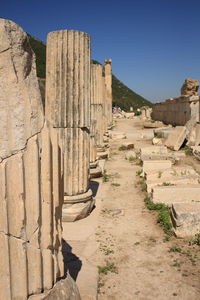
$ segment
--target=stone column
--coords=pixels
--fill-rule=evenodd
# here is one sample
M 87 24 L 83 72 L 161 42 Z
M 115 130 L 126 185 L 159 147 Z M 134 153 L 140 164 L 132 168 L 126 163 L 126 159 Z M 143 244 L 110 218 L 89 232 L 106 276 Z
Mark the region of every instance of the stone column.
M 103 62 L 105 62 L 104 68 L 105 72 L 105 81 L 106 93 L 107 109 L 108 127 L 111 128 L 113 124 L 112 115 L 112 61 L 111 59 L 107 59 Z
M 27 35 L 17 24 L 7 20 L 0 19 L 0 34 L 1 38 L 0 51 L 0 127 L 0 258 L 0 298 L 4 300 L 18 299 L 25 300 L 30 296 L 51 289 L 58 279 L 64 275 L 63 261 L 61 251 L 61 205 L 62 185 L 60 181 L 60 175 L 59 166 L 61 161 L 58 148 L 55 139 L 51 139 L 49 129 L 45 124 L 42 103 L 36 73 L 35 56 L 30 47 Z
M 103 102 L 103 75 L 102 77 L 103 67 L 99 64 L 92 64 L 91 69 L 92 84 L 91 103 L 91 120 L 96 120 L 96 125 L 95 132 L 97 151 L 97 157 L 100 158 L 105 158 L 109 155 L 107 154 L 109 153 L 105 152 L 105 147 L 103 137 L 104 133 Z
M 47 41 L 47 72 L 46 85 L 46 115 L 53 128 L 58 128 L 60 132 L 60 137 L 64 153 L 64 194 L 63 217 L 63 221 L 74 221 L 86 217 L 92 210 L 94 203 L 92 196 L 92 192 L 89 188 L 89 143 L 90 137 L 89 133 L 90 127 L 90 37 L 87 33 L 71 30 L 64 30 L 49 33 Z

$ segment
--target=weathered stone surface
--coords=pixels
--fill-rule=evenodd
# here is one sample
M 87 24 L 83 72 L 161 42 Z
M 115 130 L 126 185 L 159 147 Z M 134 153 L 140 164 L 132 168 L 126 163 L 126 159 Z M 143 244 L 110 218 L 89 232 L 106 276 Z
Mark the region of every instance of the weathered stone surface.
M 172 166 L 172 162 L 169 160 L 146 160 L 148 161 L 143 161 L 143 172 L 146 174 L 148 174 L 153 171 L 161 171 L 166 169 L 170 169 Z
M 95 201 L 92 197 L 92 191 L 90 190 L 84 194 L 73 196 L 65 196 L 65 200 L 64 202 L 62 214 L 62 218 L 64 222 L 73 222 L 77 220 L 81 219 L 89 215 L 93 208 Z
M 10 276 L 10 263 L 9 248 L 8 235 L 3 234 L 5 233 L 0 232 L 0 258 L 1 256 L 0 263 L 0 278 L 1 278 L 0 282 L 0 286 L 1 296 L 2 300 L 9 300 L 11 299 L 11 295 Z
M 154 133 L 155 137 L 160 138 L 167 138 L 170 133 L 172 129 L 173 128 L 164 127 L 162 128 L 160 128 L 154 129 Z
M 171 149 L 176 151 L 179 150 L 183 143 L 186 137 L 186 127 L 184 126 L 177 126 L 171 131 L 168 137 L 165 142 L 165 146 L 169 147 Z
M 36 73 L 35 56 L 30 47 L 27 35 L 18 25 L 11 21 L 0 19 L 0 103 L 1 125 L 2 130 L 0 132 L 0 160 L 4 158 L 8 157 L 17 152 L 25 147 L 28 139 L 32 136 L 40 131 L 43 125 L 43 111 L 41 98 Z
M 163 145 L 163 143 L 162 139 L 154 137 L 152 141 L 153 146 L 154 145 L 158 145 L 159 146 Z
M 81 298 L 77 287 L 76 284 L 69 274 L 67 274 L 67 278 L 63 280 L 58 281 L 50 291 L 43 294 L 35 295 L 29 297 L 28 300 L 81 300 Z
M 192 175 L 180 176 L 175 176 L 171 175 L 173 176 L 166 178 L 168 179 L 159 178 L 152 180 L 148 180 L 146 181 L 147 187 L 147 192 L 150 193 L 155 186 L 175 185 L 182 185 L 199 184 L 200 177 L 198 176 L 200 175 Z
M 46 86 L 46 116 L 53 126 L 54 127 L 62 128 L 89 127 L 90 125 L 90 36 L 86 33 L 74 30 L 62 30 L 49 33 L 47 39 L 47 63 Z
M 200 232 L 200 203 L 176 203 L 172 205 L 172 211 L 171 217 L 172 215 L 172 221 L 174 226 L 174 230 L 177 237 L 183 237 L 181 238 L 188 237 L 194 237 L 195 234 Z
M 194 156 L 199 160 L 200 160 L 200 146 L 194 146 L 193 148 L 192 146 Z
M 198 80 L 193 80 L 195 79 L 187 78 L 189 79 L 185 79 L 185 81 L 181 88 L 181 95 L 185 96 L 189 96 L 198 95 L 198 92 L 199 84 Z
M 194 201 L 195 202 L 199 202 L 200 186 L 200 185 L 177 185 L 173 186 L 158 186 L 153 188 L 153 197 L 152 201 L 155 203 L 164 203 L 168 205 L 172 205 L 174 203 L 179 203 L 184 202 L 189 203 Z
M 168 150 L 167 147 L 163 146 L 149 146 L 145 147 L 142 147 L 140 150 L 141 155 L 143 155 L 148 154 L 146 155 L 153 154 L 168 154 Z
M 102 172 L 100 167 L 98 166 L 94 167 L 96 168 L 90 168 L 90 178 L 92 179 L 93 178 L 97 178 L 102 176 Z
M 172 178 L 176 179 L 177 177 L 188 176 L 193 175 L 198 176 L 198 174 L 191 166 L 179 167 L 173 166 L 172 168 L 160 171 L 156 171 L 148 173 L 146 177 L 148 181 L 155 181 L 160 178 L 161 179 L 164 181 L 168 181 L 168 179 Z

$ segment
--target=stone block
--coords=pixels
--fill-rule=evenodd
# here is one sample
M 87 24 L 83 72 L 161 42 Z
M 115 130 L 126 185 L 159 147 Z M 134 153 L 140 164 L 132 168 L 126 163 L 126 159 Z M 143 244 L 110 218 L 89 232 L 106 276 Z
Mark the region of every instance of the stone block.
M 154 136 L 158 138 L 162 138 L 166 139 L 172 130 L 172 128 L 164 127 L 162 128 L 154 129 Z
M 146 147 L 142 147 L 140 150 L 141 155 L 157 154 L 168 154 L 168 150 L 167 147 L 163 146 L 148 146 Z
M 171 149 L 176 151 L 179 150 L 182 145 L 183 144 L 186 137 L 186 127 L 184 126 L 177 126 L 171 131 L 168 137 L 165 142 L 165 146 L 166 146 Z
M 171 178 L 177 179 L 175 178 L 179 177 L 193 175 L 199 176 L 197 172 L 190 166 L 180 167 L 173 166 L 171 169 L 168 169 L 160 171 L 155 171 L 147 174 L 146 177 L 147 181 L 155 181 L 159 179 L 159 178 L 163 180 L 164 181 L 166 181 Z
M 163 122 L 157 121 L 152 122 L 150 121 L 146 121 L 148 122 L 144 122 L 143 126 L 145 127 L 143 128 L 156 128 L 163 127 L 164 123 L 163 125 Z
M 194 146 L 193 148 L 192 146 L 193 151 L 193 155 L 199 160 L 200 160 L 200 146 Z
M 145 160 L 147 161 L 143 161 L 143 172 L 148 175 L 151 172 L 157 171 L 161 171 L 166 169 L 170 169 L 172 166 L 172 162 L 169 160 Z
M 168 179 L 158 178 L 156 179 L 158 180 L 148 180 L 146 181 L 147 187 L 147 192 L 150 193 L 155 186 L 166 186 L 167 184 L 170 185 L 180 185 L 195 184 L 199 184 L 200 177 L 198 176 L 200 175 L 188 175 L 180 177 L 175 176 L 171 175 L 173 176 L 166 178 Z
M 194 237 L 195 234 L 200 232 L 200 203 L 176 203 L 172 205 L 172 206 L 171 214 L 172 222 L 174 226 L 174 231 L 177 237 L 183 238 L 186 237 Z
M 199 202 L 200 200 L 199 196 L 200 194 L 200 186 L 199 184 L 197 185 L 186 185 L 166 186 L 158 186 L 153 188 L 153 197 L 152 201 L 155 203 L 163 203 L 167 205 L 172 205 L 173 203 L 177 203 L 186 202 L 184 203 Z

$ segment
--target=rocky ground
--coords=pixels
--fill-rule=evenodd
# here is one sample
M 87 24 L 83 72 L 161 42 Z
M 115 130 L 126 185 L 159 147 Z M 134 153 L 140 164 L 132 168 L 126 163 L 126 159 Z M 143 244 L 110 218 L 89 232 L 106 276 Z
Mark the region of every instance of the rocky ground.
M 110 157 L 105 163 L 106 174 L 100 179 L 93 181 L 93 187 L 97 189 L 96 200 L 96 207 L 89 217 L 72 224 L 64 223 L 64 238 L 70 247 L 72 258 L 68 265 L 72 272 L 76 269 L 75 275 L 83 300 L 96 299 L 97 293 L 99 300 L 167 299 L 195 300 L 200 298 L 200 246 L 193 243 L 193 239 L 187 240 L 177 239 L 173 236 L 167 236 L 157 221 L 157 212 L 147 210 L 144 201 L 145 194 L 141 189 L 140 178 L 136 175 L 141 168 L 137 160 L 125 160 L 126 151 L 119 151 L 120 147 L 124 141 L 130 141 L 134 143 L 136 150 L 143 145 L 151 144 L 151 140 L 141 139 L 131 135 L 134 131 L 142 130 L 142 123 L 139 119 L 128 120 L 124 119 L 117 122 L 114 130 L 128 133 L 128 139 L 110 140 Z M 192 158 L 186 158 L 186 163 L 195 165 L 199 164 Z

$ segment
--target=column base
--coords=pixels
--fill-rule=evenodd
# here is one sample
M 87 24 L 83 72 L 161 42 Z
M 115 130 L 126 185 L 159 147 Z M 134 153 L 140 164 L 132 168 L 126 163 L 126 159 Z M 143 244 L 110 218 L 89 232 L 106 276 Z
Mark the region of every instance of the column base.
M 98 160 L 97 160 L 93 162 L 90 162 L 90 169 L 96 168 L 98 164 Z
M 73 222 L 84 218 L 88 216 L 94 207 L 95 201 L 92 196 L 92 192 L 90 188 L 86 193 L 78 195 L 73 196 L 69 196 L 65 195 L 64 198 L 64 202 L 62 212 L 62 221 L 65 222 Z
M 102 175 L 102 171 L 100 167 L 98 166 L 94 167 L 96 168 L 90 168 L 90 179 L 95 178 L 101 177 Z
M 103 151 L 105 152 L 97 152 L 97 158 L 100 159 L 104 159 L 108 158 L 109 154 L 109 152 L 107 151 Z

